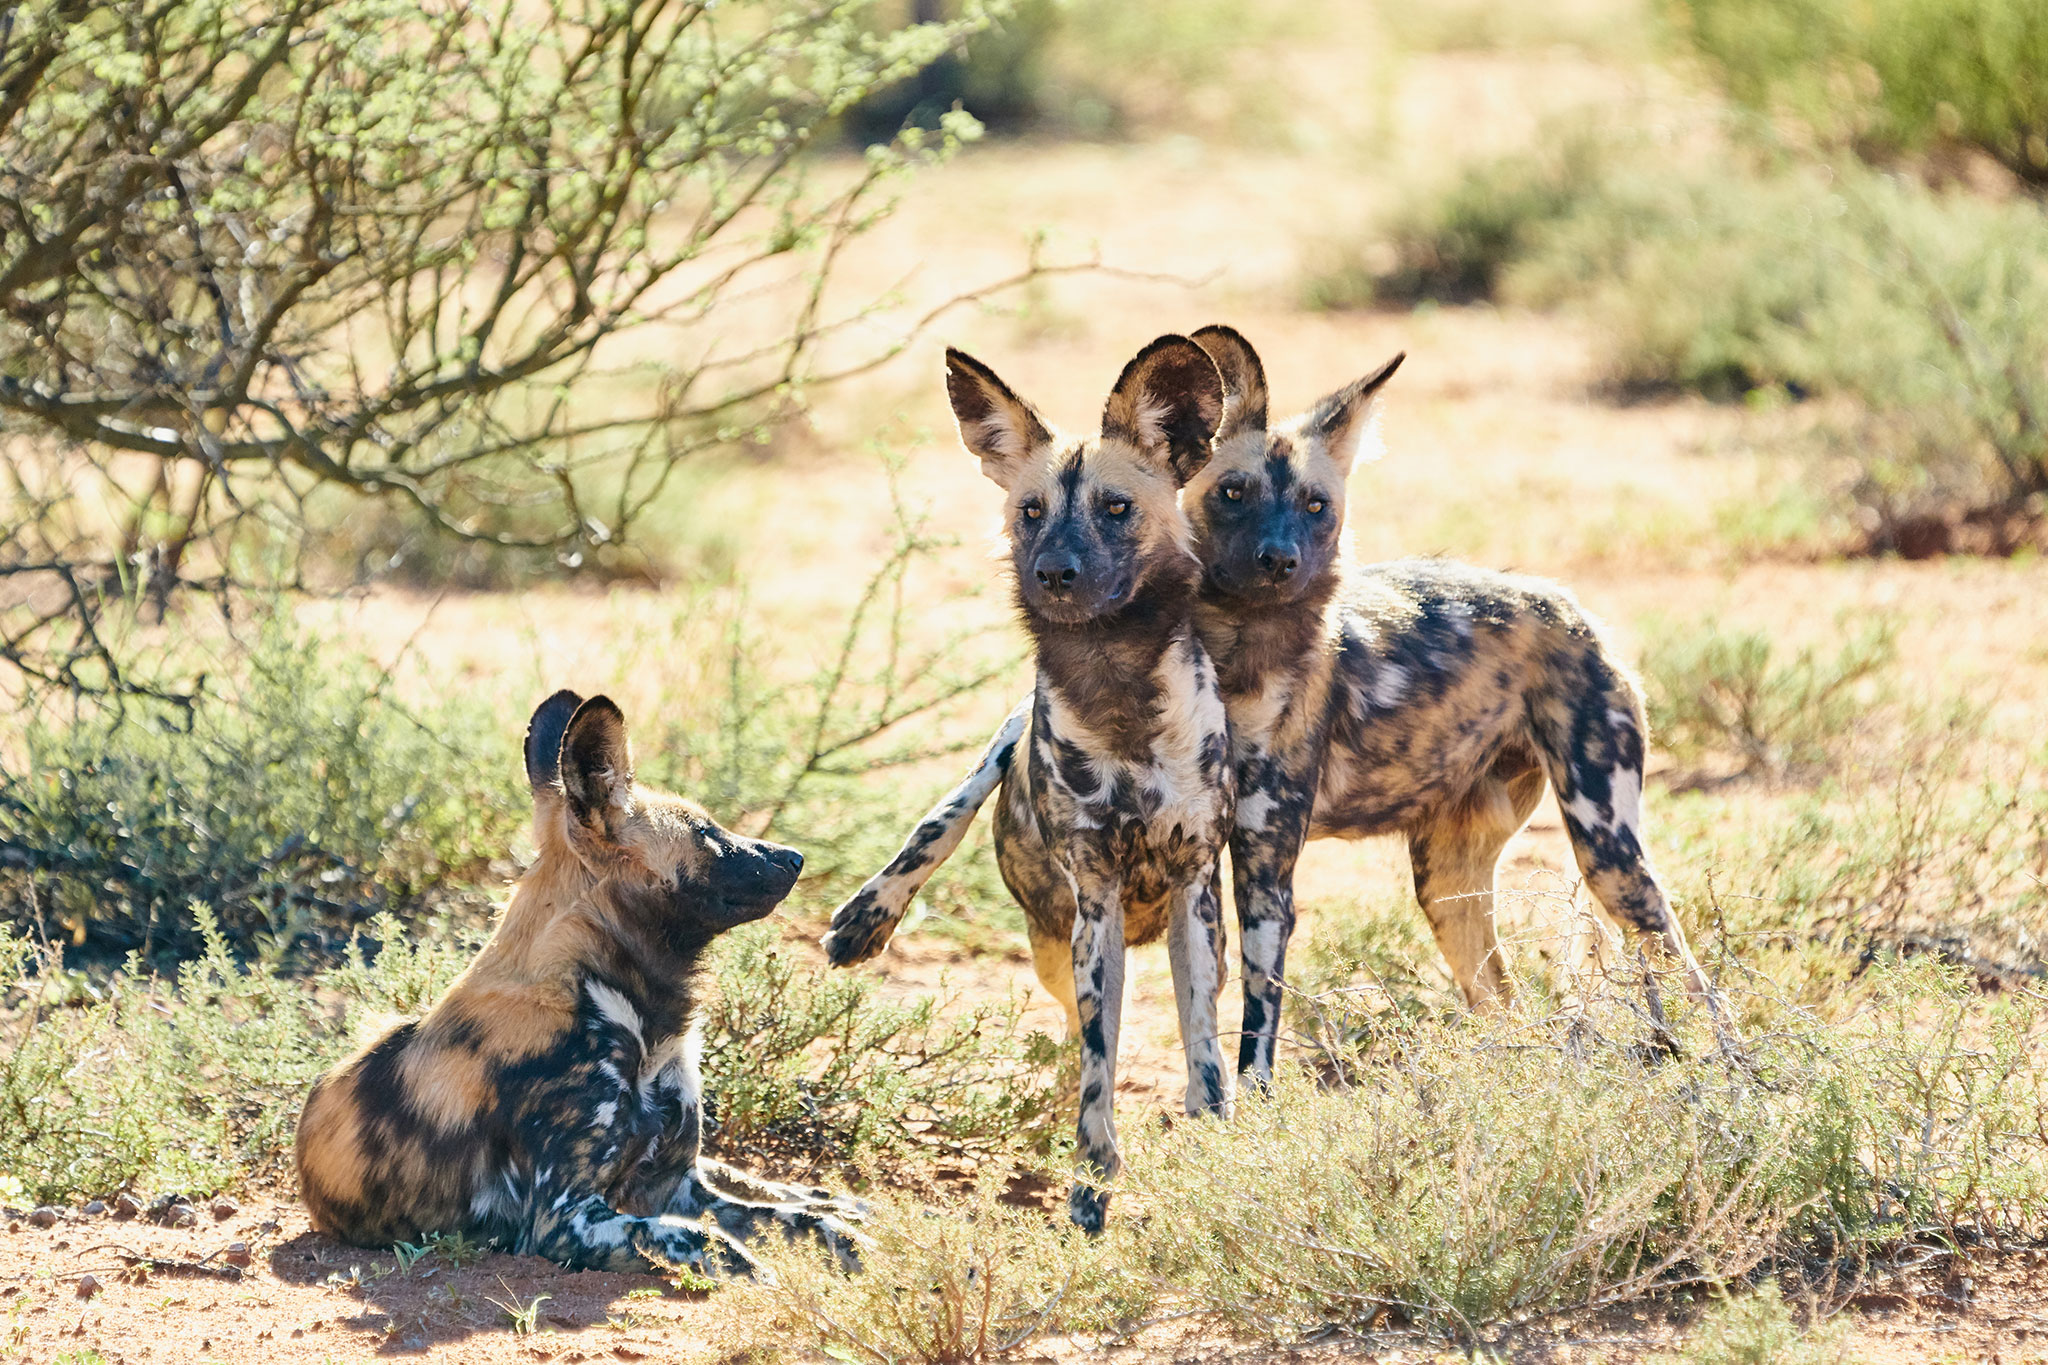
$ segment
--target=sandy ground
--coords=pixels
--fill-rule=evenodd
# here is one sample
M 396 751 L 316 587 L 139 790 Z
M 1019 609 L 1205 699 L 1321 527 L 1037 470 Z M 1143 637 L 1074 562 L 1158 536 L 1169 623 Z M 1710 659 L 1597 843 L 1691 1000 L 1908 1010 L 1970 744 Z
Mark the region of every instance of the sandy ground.
M 491 1254 L 459 1266 L 432 1254 L 400 1272 L 390 1255 L 343 1246 L 308 1230 L 303 1212 L 289 1200 L 258 1200 L 216 1219 L 202 1200 L 196 1226 L 180 1229 L 137 1218 L 65 1210 L 52 1228 L 34 1227 L 15 1209 L 0 1237 L 0 1361 L 89 1363 L 97 1357 L 108 1365 L 412 1360 L 439 1365 L 497 1365 L 514 1361 L 548 1362 L 718 1360 L 733 1346 L 716 1296 L 676 1291 L 654 1276 L 564 1272 L 535 1258 Z M 1964 1266 L 1944 1262 L 1863 1286 L 1840 1309 L 1851 1326 L 1841 1360 L 1879 1365 L 2048 1361 L 2048 1250 L 1984 1252 Z M 1464 1354 L 1395 1334 L 1280 1350 L 1250 1348 L 1168 1322 L 1144 1329 L 1125 1343 L 1060 1339 L 1039 1344 L 1025 1359 L 1143 1365 L 1182 1360 L 1411 1362 L 1465 1359 Z M 1518 1362 L 1635 1361 L 1672 1347 L 1691 1318 L 1689 1306 L 1624 1306 L 1503 1332 L 1489 1340 L 1498 1357 Z M 538 1299 L 530 1331 L 513 1324 Z

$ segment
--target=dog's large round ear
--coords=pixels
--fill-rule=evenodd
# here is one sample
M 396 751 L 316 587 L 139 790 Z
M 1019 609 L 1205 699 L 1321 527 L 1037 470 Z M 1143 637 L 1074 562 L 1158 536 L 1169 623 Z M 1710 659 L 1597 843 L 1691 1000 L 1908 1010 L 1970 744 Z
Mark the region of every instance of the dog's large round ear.
M 946 353 L 948 394 L 963 445 L 980 459 L 984 474 L 1006 490 L 1011 488 L 1035 451 L 1052 440 L 1048 425 L 1030 404 L 1016 395 L 992 370 L 965 353 L 950 347 Z
M 530 718 L 524 745 L 525 770 L 530 785 L 535 791 L 555 787 L 559 777 L 559 758 L 564 734 L 583 698 L 573 690 L 563 689 L 544 700 Z
M 1106 402 L 1102 422 L 1102 436 L 1123 440 L 1137 447 L 1141 454 L 1173 477 L 1177 485 L 1185 485 L 1209 460 L 1216 431 L 1223 414 L 1223 381 L 1215 363 L 1201 347 L 1187 337 L 1171 334 L 1155 339 L 1127 364 Z
M 625 720 L 619 708 L 608 697 L 598 696 L 580 703 L 562 734 L 559 756 L 560 780 L 572 814 L 585 826 L 607 830 L 612 816 L 630 811 L 633 780 L 633 767 Z
M 1301 420 L 1303 433 L 1323 444 L 1340 474 L 1348 474 L 1362 445 L 1375 443 L 1364 439 L 1376 429 L 1375 413 L 1380 390 L 1405 360 L 1405 352 L 1401 352 L 1370 374 L 1323 398 Z
M 1245 338 L 1234 329 L 1224 325 L 1209 325 L 1191 334 L 1191 339 L 1201 346 L 1218 368 L 1224 381 L 1226 407 L 1217 435 L 1219 441 L 1245 431 L 1264 432 L 1269 420 L 1269 394 L 1264 370 L 1258 355 Z

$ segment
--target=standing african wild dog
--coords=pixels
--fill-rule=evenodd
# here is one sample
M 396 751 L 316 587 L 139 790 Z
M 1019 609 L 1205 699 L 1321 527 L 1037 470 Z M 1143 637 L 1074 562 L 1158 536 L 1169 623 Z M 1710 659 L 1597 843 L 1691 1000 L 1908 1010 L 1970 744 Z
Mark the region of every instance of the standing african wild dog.
M 1305 838 L 1399 833 L 1407 838 L 1417 895 L 1460 989 L 1474 1007 L 1503 998 L 1508 987 L 1492 916 L 1499 853 L 1553 783 L 1581 873 L 1606 916 L 1659 941 L 1681 965 L 1693 994 L 1715 1000 L 1644 854 L 1642 796 L 1647 729 L 1637 688 L 1570 594 L 1554 582 L 1417 559 L 1344 572 L 1339 550 L 1348 476 L 1362 440 L 1373 440 L 1375 398 L 1403 356 L 1271 429 L 1265 375 L 1255 352 L 1236 331 L 1215 325 L 1194 333 L 1224 374 L 1228 399 L 1213 458 L 1184 495 L 1204 569 L 1196 621 L 1218 669 L 1229 718 L 1238 801 L 1230 858 L 1242 938 L 1245 1003 L 1239 1072 L 1257 1078 L 1271 1075 L 1288 938 L 1295 922 L 1292 875 Z
M 1214 1014 L 1224 971 L 1218 870 L 1232 807 L 1224 706 L 1192 616 L 1200 569 L 1177 493 L 1208 459 L 1223 400 L 1221 377 L 1205 351 L 1185 337 L 1155 340 L 1127 365 L 1106 402 L 1099 438 L 1063 438 L 984 366 L 957 351 L 948 352 L 948 390 L 963 442 L 1004 492 L 1017 605 L 1036 650 L 1036 685 L 1029 703 L 1025 763 L 1010 761 L 1027 723 L 1023 707 L 1006 722 L 976 772 L 919 826 L 891 864 L 836 913 L 824 946 L 839 966 L 866 960 L 884 947 L 915 891 L 959 841 L 976 808 L 1001 783 L 994 834 L 1004 881 L 1026 913 L 1036 975 L 1067 1010 L 1070 1031 L 1081 1039 L 1079 1156 L 1094 1176 L 1107 1179 L 1120 1168 L 1112 1102 L 1126 947 L 1167 935 L 1188 1072 L 1187 1112 L 1223 1112 L 1229 1087 Z M 1108 1195 L 1078 1182 L 1069 1201 L 1072 1220 L 1091 1231 L 1102 1226 Z
M 316 1227 L 357 1245 L 374 1246 L 460 1232 L 575 1268 L 744 1272 L 752 1265 L 743 1243 L 770 1228 L 814 1233 L 850 1263 L 855 1236 L 841 1220 L 853 1209 L 818 1190 L 765 1183 L 699 1158 L 701 1115 L 694 985 L 702 953 L 718 933 L 766 915 L 791 891 L 803 863 L 797 851 L 728 832 L 694 804 L 635 784 L 624 719 L 612 701 L 561 691 L 542 703 L 530 721 L 524 756 L 535 804 L 536 863 L 521 881 L 488 944 L 424 1017 L 393 1028 L 315 1083 L 300 1121 L 297 1149 L 300 1189 Z

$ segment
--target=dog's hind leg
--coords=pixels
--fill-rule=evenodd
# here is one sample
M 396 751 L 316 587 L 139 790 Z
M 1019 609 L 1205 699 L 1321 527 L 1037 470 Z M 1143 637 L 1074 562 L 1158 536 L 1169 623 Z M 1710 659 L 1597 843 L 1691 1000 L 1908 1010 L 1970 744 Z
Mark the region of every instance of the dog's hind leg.
M 1230 1098 L 1218 1033 L 1217 1004 L 1223 985 L 1225 949 L 1217 869 L 1212 868 L 1207 875 L 1176 889 L 1169 924 L 1169 953 L 1188 1077 L 1185 1107 L 1187 1114 L 1224 1114 Z
M 1464 799 L 1409 830 L 1409 845 L 1416 895 L 1455 981 L 1472 1009 L 1486 1010 L 1504 1003 L 1511 993 L 1495 922 L 1496 871 L 1501 852 L 1542 796 L 1544 774 L 1532 763 L 1502 763 L 1478 781 Z
M 1682 970 L 1689 993 L 1722 1015 L 1722 1004 L 1693 954 L 1663 889 L 1649 865 L 1644 840 L 1643 782 L 1647 727 L 1634 685 L 1591 643 L 1578 668 L 1567 672 L 1573 686 L 1532 698 L 1531 718 L 1582 877 L 1607 916 L 1619 925 L 1656 940 Z
M 1027 697 L 1003 722 L 969 775 L 922 819 L 894 858 L 834 912 L 823 946 L 832 965 L 847 966 L 866 961 L 882 951 L 907 911 L 910 901 L 963 840 L 981 806 L 1001 782 L 1028 722 L 1032 701 Z
M 1504 848 L 1542 794 L 1542 771 L 1530 769 L 1513 783 L 1488 774 L 1462 800 L 1409 829 L 1409 863 L 1415 875 L 1415 896 L 1467 1006 L 1484 1011 L 1508 1003 L 1507 965 L 1493 921 L 1493 880 Z

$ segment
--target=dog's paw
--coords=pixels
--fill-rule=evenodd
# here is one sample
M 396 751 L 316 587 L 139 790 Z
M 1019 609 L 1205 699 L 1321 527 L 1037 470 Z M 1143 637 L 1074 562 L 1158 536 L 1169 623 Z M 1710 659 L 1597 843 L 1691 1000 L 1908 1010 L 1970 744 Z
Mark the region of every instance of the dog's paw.
M 1109 1200 L 1109 1192 L 1090 1185 L 1077 1184 L 1070 1194 L 1069 1211 L 1070 1221 L 1091 1236 L 1100 1234 L 1104 1228 Z
M 834 913 L 828 933 L 820 941 L 831 964 L 837 967 L 853 966 L 874 958 L 886 947 L 902 915 L 880 905 L 873 893 L 863 889 Z

